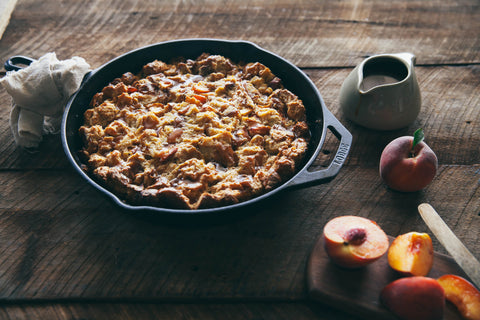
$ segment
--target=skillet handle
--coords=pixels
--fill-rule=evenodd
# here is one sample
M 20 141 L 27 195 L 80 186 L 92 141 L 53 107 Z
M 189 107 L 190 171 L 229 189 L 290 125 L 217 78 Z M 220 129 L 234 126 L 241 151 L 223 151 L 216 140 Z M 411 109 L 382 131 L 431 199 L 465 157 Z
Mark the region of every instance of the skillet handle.
M 6 71 L 16 71 L 20 70 L 24 68 L 24 66 L 29 66 L 32 62 L 36 61 L 33 59 L 28 57 L 22 56 L 12 56 L 4 63 L 4 67 Z
M 332 161 L 326 169 L 310 172 L 308 171 L 308 167 L 306 167 L 292 180 L 287 184 L 286 188 L 298 188 L 327 182 L 331 180 L 336 176 L 346 160 L 348 154 L 352 143 L 352 135 L 338 120 L 330 111 L 326 110 L 324 117 L 326 131 L 328 128 L 340 141 L 337 151 Z

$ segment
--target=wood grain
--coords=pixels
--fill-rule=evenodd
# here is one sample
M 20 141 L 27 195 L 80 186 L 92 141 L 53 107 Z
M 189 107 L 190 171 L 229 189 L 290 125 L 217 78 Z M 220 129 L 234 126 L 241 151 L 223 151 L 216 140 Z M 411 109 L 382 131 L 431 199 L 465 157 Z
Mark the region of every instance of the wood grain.
M 167 303 L 157 304 L 152 302 L 138 303 L 118 303 L 112 302 L 108 303 L 92 302 L 83 303 L 75 302 L 68 303 L 32 303 L 8 304 L 0 306 L 0 319 L 15 319 L 19 320 L 40 319 L 59 320 L 63 319 L 76 320 L 92 319 L 115 320 L 140 319 L 183 319 L 187 320 L 198 319 L 223 319 L 227 320 L 246 319 L 275 319 L 284 320 L 296 319 L 301 320 L 316 319 L 321 320 L 325 319 L 348 320 L 356 320 L 349 315 L 341 315 L 325 306 L 317 303 L 299 303 L 285 302 L 281 303 L 261 302 L 239 302 L 235 303 L 211 302 L 201 304 L 189 303 Z
M 123 53 L 142 46 L 171 39 L 208 37 L 251 41 L 286 58 L 303 69 L 319 89 L 328 107 L 353 135 L 354 139 L 347 161 L 337 177 L 328 184 L 283 193 L 246 211 L 246 215 L 225 223 L 210 225 L 173 225 L 123 211 L 98 193 L 75 173 L 64 156 L 59 136 L 47 136 L 36 154 L 15 148 L 8 122 L 11 101 L 4 89 L 0 88 L 0 300 L 0 318 L 98 319 L 171 318 L 200 319 L 210 318 L 321 319 L 348 319 L 352 317 L 310 300 L 305 279 L 307 260 L 325 223 L 334 216 L 353 214 L 373 219 L 391 236 L 412 231 L 429 232 L 416 210 L 419 203 L 430 202 L 473 254 L 480 260 L 480 116 L 478 110 L 480 98 L 480 3 L 475 0 L 417 0 L 275 1 L 271 0 L 221 1 L 211 0 L 187 1 L 87 0 L 53 1 L 19 0 L 0 42 L 0 62 L 18 53 L 36 58 L 54 50 L 60 59 L 82 55 L 94 69 Z M 373 53 L 412 51 L 417 57 L 416 71 L 422 95 L 422 110 L 413 124 L 402 130 L 379 132 L 362 128 L 345 119 L 338 103 L 340 86 L 353 67 Z M 412 133 L 418 127 L 424 127 L 427 142 L 439 157 L 439 171 L 433 182 L 423 191 L 411 194 L 394 192 L 385 187 L 378 174 L 378 161 L 383 147 L 395 137 Z M 316 171 L 330 163 L 339 141 L 329 133 L 320 155 L 311 168 Z M 438 241 L 433 237 L 435 251 L 446 253 Z
M 15 7 L 17 0 L 3 0 L 0 4 L 0 38 L 1 40 L 4 31 L 8 24 L 10 20 L 10 16 Z
M 237 1 L 142 1 L 129 0 L 125 1 L 107 0 L 71 1 L 66 5 L 59 5 L 54 1 L 20 0 L 13 14 L 13 18 L 1 44 L 1 60 L 18 53 L 36 58 L 49 51 L 55 51 L 61 59 L 79 54 L 96 67 L 118 55 L 144 45 L 172 39 L 207 37 L 225 39 L 243 39 L 251 41 L 281 55 L 302 67 L 343 67 L 356 65 L 366 56 L 376 53 L 409 51 L 418 54 L 418 64 L 463 64 L 480 62 L 480 40 L 477 32 L 480 28 L 480 7 L 478 1 L 472 0 L 455 1 L 340 1 L 263 1 L 259 0 Z
M 58 172 L 53 177 L 50 171 L 0 172 L 0 180 L 9 183 L 4 186 L 0 200 L 0 253 L 3 259 L 0 263 L 0 300 L 69 298 L 74 299 L 154 299 L 166 300 L 203 299 L 283 299 L 304 300 L 306 296 L 304 272 L 307 258 L 326 221 L 339 214 L 356 214 L 377 221 L 388 234 L 396 235 L 410 231 L 413 224 L 418 232 L 429 232 L 417 214 L 416 207 L 419 203 L 428 201 L 440 211 L 449 214 L 443 218 L 478 259 L 480 250 L 478 209 L 480 205 L 478 177 L 471 173 L 480 169 L 477 165 L 468 169 L 461 166 L 442 166 L 436 179 L 425 191 L 412 195 L 393 192 L 384 187 L 372 168 L 349 166 L 330 184 L 286 193 L 256 208 L 254 215 L 222 225 L 187 227 L 166 225 L 120 211 L 109 201 L 99 195 L 71 171 Z M 463 185 L 448 188 L 445 184 L 449 180 L 462 181 Z M 435 250 L 445 252 L 433 236 Z M 34 190 L 34 185 L 41 185 L 40 190 Z

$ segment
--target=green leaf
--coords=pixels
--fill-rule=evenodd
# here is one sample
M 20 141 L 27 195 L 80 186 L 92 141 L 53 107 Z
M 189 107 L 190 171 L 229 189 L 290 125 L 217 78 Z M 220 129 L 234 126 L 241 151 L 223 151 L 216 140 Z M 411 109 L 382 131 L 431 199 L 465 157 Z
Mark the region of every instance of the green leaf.
M 418 144 L 424 140 L 424 133 L 422 128 L 418 128 L 414 133 L 414 137 L 412 147 L 412 154 L 416 145 Z

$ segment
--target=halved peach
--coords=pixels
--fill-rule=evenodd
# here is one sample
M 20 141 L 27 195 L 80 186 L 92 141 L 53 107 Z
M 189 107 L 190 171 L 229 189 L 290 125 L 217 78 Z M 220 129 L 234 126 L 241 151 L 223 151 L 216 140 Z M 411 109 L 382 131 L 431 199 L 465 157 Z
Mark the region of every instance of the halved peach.
M 387 251 L 389 244 L 388 238 L 384 231 L 373 221 L 369 219 L 357 216 L 348 215 L 335 218 L 329 221 L 325 226 L 323 232 L 326 252 L 333 262 L 340 266 L 347 268 L 356 268 L 364 266 L 380 258 Z
M 432 241 L 430 237 L 427 233 L 409 232 L 410 233 L 403 234 L 394 239 L 388 251 L 388 263 L 393 269 L 407 276 L 426 276 L 432 268 L 434 255 Z
M 480 291 L 471 283 L 467 280 L 459 276 L 448 274 L 436 279 L 443 288 L 445 292 L 446 299 L 455 305 L 464 318 L 470 320 L 480 320 Z

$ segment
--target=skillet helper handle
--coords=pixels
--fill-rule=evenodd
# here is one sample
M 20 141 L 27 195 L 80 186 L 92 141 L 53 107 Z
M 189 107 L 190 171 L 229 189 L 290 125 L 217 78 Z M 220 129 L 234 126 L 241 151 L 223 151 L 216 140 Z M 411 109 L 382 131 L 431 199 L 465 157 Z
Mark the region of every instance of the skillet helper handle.
M 339 172 L 345 162 L 352 143 L 352 135 L 338 120 L 331 112 L 327 110 L 324 115 L 324 120 L 326 124 L 325 130 L 330 130 L 340 142 L 335 155 L 332 161 L 326 169 L 310 172 L 309 172 L 307 167 L 302 170 L 287 186 L 287 188 L 296 188 L 309 186 L 327 182 L 333 179 Z
M 6 71 L 17 71 L 22 69 L 26 66 L 29 66 L 32 62 L 36 61 L 33 59 L 28 57 L 22 56 L 12 56 L 4 63 L 4 67 Z

